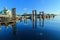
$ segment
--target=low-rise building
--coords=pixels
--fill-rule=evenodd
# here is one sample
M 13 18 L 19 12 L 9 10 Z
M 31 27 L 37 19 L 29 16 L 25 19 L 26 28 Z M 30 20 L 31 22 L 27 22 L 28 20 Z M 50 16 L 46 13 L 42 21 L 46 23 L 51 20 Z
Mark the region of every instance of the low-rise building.
M 5 10 L 0 11 L 0 22 L 4 22 L 8 21 L 12 18 L 12 14 L 11 11 L 10 11 L 6 8 L 3 9 Z

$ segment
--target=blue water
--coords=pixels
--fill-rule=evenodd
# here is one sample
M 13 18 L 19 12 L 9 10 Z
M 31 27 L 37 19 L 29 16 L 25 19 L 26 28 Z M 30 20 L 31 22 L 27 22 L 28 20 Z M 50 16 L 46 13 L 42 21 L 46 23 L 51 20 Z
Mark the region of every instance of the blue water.
M 45 26 L 41 26 L 41 21 L 38 20 L 37 22 L 37 26 L 38 27 L 34 28 L 33 29 L 32 22 L 31 20 L 27 20 L 27 25 L 23 22 L 25 21 L 19 22 L 17 22 L 15 26 L 12 27 L 12 25 L 6 26 L 4 25 L 0 26 L 0 40 L 60 40 L 60 18 L 59 20 L 60 16 L 56 16 L 55 18 L 47 19 L 44 20 L 44 24 L 43 25 Z

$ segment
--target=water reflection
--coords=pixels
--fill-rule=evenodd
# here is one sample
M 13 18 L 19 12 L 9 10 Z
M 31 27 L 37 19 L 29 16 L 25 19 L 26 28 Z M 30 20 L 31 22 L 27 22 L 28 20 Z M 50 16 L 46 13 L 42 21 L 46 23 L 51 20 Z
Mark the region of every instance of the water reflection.
M 35 28 L 37 28 L 37 22 L 38 20 L 37 20 L 36 10 L 35 11 L 33 11 L 32 20 L 31 21 L 32 21 L 32 26 L 34 30 Z M 13 30 L 16 30 L 16 23 L 9 23 L 7 24 L 6 22 L 4 25 L 3 23 L 0 23 L 0 26 L 5 25 L 5 26 L 8 29 L 9 26 L 11 27 L 12 26 Z M 44 13 L 42 14 L 42 16 L 41 16 L 42 18 L 39 18 L 39 24 L 40 24 L 40 27 L 44 27 L 44 20 L 45 20 L 45 18 L 44 18 Z M 24 18 L 24 23 L 27 24 L 27 19 L 26 18 Z M 22 22 L 23 20 L 20 20 L 19 22 Z M 53 19 L 55 16 L 53 16 Z M 49 19 L 51 18 L 49 17 Z M 47 17 L 46 19 L 48 19 Z M 48 16 L 47 16 L 48 17 Z M 35 18 L 34 18 L 35 17 Z
M 13 31 L 13 35 L 16 35 L 17 31 L 16 27 L 16 23 L 13 23 L 12 26 Z
M 40 27 L 44 27 L 44 19 L 39 19 Z
M 16 35 L 17 31 L 16 27 L 16 23 L 10 23 L 6 24 L 2 24 L 0 25 L 0 31 L 2 31 L 2 28 L 1 27 L 4 26 L 5 26 L 6 29 L 9 29 L 7 28 L 12 27 L 13 31 L 13 35 L 17 36 Z
M 42 18 L 43 19 L 40 18 L 41 23 L 41 27 L 44 27 L 44 12 L 42 10 L 42 16 L 41 14 Z
M 43 30 L 43 29 L 41 30 L 39 29 L 38 33 L 35 34 L 36 31 L 33 31 L 33 32 L 32 31 L 29 31 L 29 33 L 28 34 L 26 30 L 24 31 L 23 32 L 21 31 L 23 35 L 24 32 L 28 35 L 29 34 L 29 36 L 26 36 L 28 38 L 30 36 L 31 37 L 30 32 L 32 32 L 31 34 L 32 34 L 33 37 L 35 37 L 33 39 L 39 38 L 39 40 L 42 39 L 44 40 L 45 38 L 47 39 L 46 36 L 47 36 L 47 31 L 46 30 Z M 16 23 L 1 24 L 1 26 L 4 25 L 7 30 L 9 27 L 12 27 L 12 30 L 13 30 L 13 35 L 16 37 L 17 40 L 17 26 L 16 26 Z M 38 21 L 37 18 L 35 17 L 36 19 L 34 20 L 33 18 L 32 20 L 29 20 L 32 21 L 32 27 L 33 29 L 37 29 L 38 27 L 37 23 L 38 23 Z M 44 21 L 46 20 L 43 18 L 43 15 L 42 18 L 39 19 L 39 24 L 41 25 L 39 27 L 42 27 L 43 28 L 44 27 Z M 29 23 L 28 23 L 27 19 L 24 20 L 24 23 L 27 24 L 28 27 L 30 27 L 28 26 Z M 21 20 L 21 23 L 23 20 Z M 21 25 L 19 29 L 21 28 Z M 21 37 L 19 36 L 18 38 Z M 0 30 L 2 30 L 1 28 Z M 24 39 L 22 38 L 22 39 Z M 27 23 L 28 23 L 28 24 Z M 24 24 L 23 25 L 24 25 Z M 24 26 L 25 27 L 25 26 Z M 23 27 L 22 27 L 23 28 Z M 24 29 L 23 30 L 24 30 Z M 30 30 L 30 29 L 29 29 Z M 26 31 L 26 32 L 25 31 Z M 21 34 L 21 33 L 20 33 Z M 37 35 L 38 35 L 38 36 Z M 36 37 L 37 36 L 37 37 Z M 44 39 L 43 38 L 44 38 Z
M 24 22 L 26 26 L 27 24 L 27 19 L 24 19 Z

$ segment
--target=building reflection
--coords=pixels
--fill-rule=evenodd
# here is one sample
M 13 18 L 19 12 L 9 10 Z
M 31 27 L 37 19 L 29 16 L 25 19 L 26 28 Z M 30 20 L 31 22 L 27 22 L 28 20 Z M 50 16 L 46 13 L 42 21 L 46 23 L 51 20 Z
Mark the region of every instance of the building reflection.
M 0 27 L 0 31 L 2 31 L 1 25 Z
M 22 17 L 18 20 L 21 22 L 22 22 Z
M 13 31 L 13 35 L 17 36 L 16 35 L 17 31 L 16 27 L 16 23 L 9 23 L 7 24 L 0 24 L 0 31 L 2 31 L 2 25 L 4 25 L 7 30 L 9 27 L 12 27 Z
M 8 29 L 8 25 L 10 24 L 4 24 L 6 29 Z
M 13 31 L 13 35 L 16 35 L 17 32 L 16 27 L 16 23 L 13 23 L 12 26 Z

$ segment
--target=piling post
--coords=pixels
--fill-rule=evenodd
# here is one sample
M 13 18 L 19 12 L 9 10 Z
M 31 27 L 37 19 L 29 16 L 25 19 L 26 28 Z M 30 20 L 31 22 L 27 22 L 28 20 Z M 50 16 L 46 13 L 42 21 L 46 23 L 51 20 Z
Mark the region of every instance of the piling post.
M 37 11 L 36 10 L 32 10 L 32 22 L 33 28 L 36 28 L 37 26 Z

